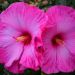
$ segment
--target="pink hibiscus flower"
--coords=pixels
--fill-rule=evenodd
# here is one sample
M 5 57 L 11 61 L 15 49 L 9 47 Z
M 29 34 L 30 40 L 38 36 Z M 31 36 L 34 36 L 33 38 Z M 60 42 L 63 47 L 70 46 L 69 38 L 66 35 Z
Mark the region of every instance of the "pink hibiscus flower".
M 1 13 L 0 18 L 0 26 L 1 24 L 0 33 L 0 63 L 4 63 L 5 67 L 7 68 L 12 72 L 17 73 L 21 70 L 25 69 L 26 68 L 30 68 L 36 70 L 39 68 L 39 62 L 36 56 L 35 42 L 35 38 L 38 37 L 40 38 L 41 31 L 47 20 L 47 17 L 43 11 L 34 6 L 31 6 L 22 2 L 16 2 L 18 3 L 14 3 L 7 8 L 6 10 Z
M 61 71 L 62 72 L 70 72 L 75 70 L 75 11 L 74 9 L 67 6 L 59 5 L 61 6 L 54 6 L 48 9 L 47 12 L 46 12 L 49 17 L 49 21 L 47 25 L 48 25 L 46 29 L 42 32 L 42 38 L 43 46 L 44 50 L 42 63 L 41 68 L 42 66 L 42 71 L 48 74 L 51 73 L 56 73 Z M 51 26 L 52 26 L 53 24 L 53 27 L 48 27 Z

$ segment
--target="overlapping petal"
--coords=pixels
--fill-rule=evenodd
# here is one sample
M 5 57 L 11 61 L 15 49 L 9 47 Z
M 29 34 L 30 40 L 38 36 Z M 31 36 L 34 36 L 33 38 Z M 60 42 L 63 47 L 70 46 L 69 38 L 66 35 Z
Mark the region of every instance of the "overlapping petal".
M 0 34 L 1 39 L 0 40 L 0 63 L 4 63 L 5 67 L 9 69 L 7 70 L 11 70 L 12 72 L 18 72 L 16 68 L 15 70 L 16 71 L 12 70 L 16 64 L 14 64 L 14 61 L 19 61 L 16 63 L 18 63 L 24 66 L 23 69 L 24 67 L 26 68 L 30 68 L 35 69 L 35 70 L 39 68 L 38 58 L 37 60 L 36 55 L 35 50 L 36 52 L 35 46 L 35 42 L 34 44 L 35 37 L 39 37 L 41 36 L 41 32 L 46 23 L 46 22 L 48 18 L 44 12 L 45 11 L 43 11 L 38 8 L 34 6 L 32 6 L 22 2 L 18 2 L 11 4 L 6 10 L 1 13 L 0 18 L 0 23 L 1 27 Z M 29 44 L 30 45 L 26 45 L 21 42 L 19 42 L 16 38 L 20 36 L 25 33 L 27 33 L 25 32 L 29 33 L 30 36 L 31 34 L 31 40 Z
M 75 70 L 75 65 L 74 67 L 75 63 L 75 41 L 74 43 L 75 39 L 75 13 L 74 15 L 75 11 L 73 8 L 66 6 L 60 5 L 56 6 L 58 5 L 54 6 L 48 9 L 47 12 L 46 12 L 49 18 L 48 26 L 45 28 L 47 28 L 46 30 L 42 32 L 42 39 L 44 51 L 44 55 L 43 55 L 44 57 L 42 62 L 42 66 L 41 67 L 43 72 L 47 73 L 47 74 L 59 72 L 61 71 L 62 72 L 70 72 Z M 53 27 L 50 26 L 54 25 L 53 26 Z M 59 35 L 62 34 L 62 36 Z M 61 37 L 63 38 L 60 38 Z

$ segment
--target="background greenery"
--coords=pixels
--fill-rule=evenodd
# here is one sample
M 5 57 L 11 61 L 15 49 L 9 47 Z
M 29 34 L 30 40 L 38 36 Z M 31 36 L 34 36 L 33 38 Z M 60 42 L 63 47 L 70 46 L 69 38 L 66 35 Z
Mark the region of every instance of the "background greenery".
M 55 5 L 65 5 L 70 6 L 74 8 L 75 8 L 75 0 L 0 0 L 0 13 L 4 10 L 12 3 L 22 1 L 36 6 L 40 8 L 41 9 L 45 10 L 49 7 Z M 0 75 L 48 75 L 43 73 L 42 74 L 41 70 L 40 70 L 36 72 L 32 70 L 29 69 L 25 70 L 26 71 L 22 74 L 14 74 L 7 71 L 3 66 L 3 65 L 0 64 Z M 75 72 L 69 73 L 60 73 L 62 72 L 55 74 L 48 74 L 51 75 L 75 75 Z

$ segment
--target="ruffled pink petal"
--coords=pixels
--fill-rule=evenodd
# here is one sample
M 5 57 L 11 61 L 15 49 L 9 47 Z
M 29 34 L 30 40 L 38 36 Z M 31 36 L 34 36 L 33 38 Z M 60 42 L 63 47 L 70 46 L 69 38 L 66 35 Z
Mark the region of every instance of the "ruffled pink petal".
M 1 26 L 0 33 L 1 38 L 3 36 L 5 36 L 5 39 L 7 35 L 7 37 L 11 37 L 15 39 L 15 37 L 19 36 L 21 33 L 21 32 L 12 27 L 7 25 L 8 24 L 3 24 L 2 22 Z
M 74 55 L 75 55 L 75 32 L 71 32 L 67 33 L 66 37 L 65 44 L 69 51 Z
M 75 67 L 74 64 L 75 66 L 75 62 L 74 58 L 75 60 L 75 55 L 73 55 L 69 52 L 68 48 L 64 45 L 58 48 L 57 49 L 57 62 L 58 70 L 64 72 L 69 72 L 74 71 Z
M 55 28 L 52 28 L 53 29 L 49 28 L 46 31 L 42 33 L 42 42 L 43 42 L 43 48 L 44 48 L 43 59 L 42 59 L 42 65 L 41 66 L 42 67 L 42 71 L 48 74 L 50 74 L 50 73 L 57 73 L 58 72 L 58 69 L 57 69 L 57 62 L 56 62 L 56 49 L 52 46 L 51 39 L 54 36 L 54 34 L 56 34 L 56 31 Z M 50 31 L 52 30 L 53 32 Z M 51 30 L 50 29 L 51 29 Z M 50 32 L 51 32 L 51 33 Z
M 5 24 L 2 24 L 1 28 L 2 27 L 0 31 L 0 63 L 7 63 L 7 60 L 9 60 L 8 57 L 9 57 L 13 58 L 11 57 L 12 55 L 11 56 L 12 52 L 16 51 L 14 50 L 10 50 L 13 48 L 10 46 L 14 46 L 17 45 L 18 47 L 18 44 L 15 44 L 16 41 L 14 37 L 18 36 L 20 33 L 21 32 L 18 32 L 14 29 L 10 27 L 7 26 L 6 28 Z M 11 49 L 6 49 L 9 47 L 11 47 Z M 13 52 L 13 54 L 14 54 L 14 53 Z
M 1 35 L 0 38 L 0 63 L 5 63 L 7 59 L 7 55 L 6 51 L 8 50 L 4 50 L 8 47 L 9 47 L 14 44 L 15 41 L 14 40 L 12 37 L 5 35 Z M 12 54 L 11 52 L 10 54 Z
M 68 6 L 60 5 L 57 5 L 53 6 L 46 11 L 52 10 L 50 11 L 56 11 L 54 10 L 59 11 L 61 11 L 58 13 L 64 13 L 65 14 L 66 13 L 70 15 L 71 17 L 71 13 L 75 12 L 73 8 Z
M 21 68 L 21 69 L 20 71 L 21 64 L 20 66 L 19 61 L 14 62 L 10 67 L 5 67 L 6 69 L 13 73 L 23 73 L 23 72 L 25 68 Z
M 31 6 L 25 3 L 21 2 L 17 2 L 12 4 L 5 10 L 5 11 L 1 13 L 1 17 L 0 17 L 2 22 L 3 22 L 9 25 L 10 26 L 15 28 L 20 31 L 29 31 L 34 35 L 35 34 L 36 36 L 38 32 L 39 35 L 41 33 L 39 33 L 41 28 L 43 28 L 47 20 L 47 17 L 43 11 L 34 6 Z
M 49 39 L 50 41 L 53 37 L 53 36 L 57 34 L 57 29 L 56 28 L 58 27 L 54 26 L 53 27 L 49 27 L 44 30 L 41 35 L 43 40 L 45 43 L 47 42 L 51 43 L 50 42 Z M 46 40 L 45 41 L 45 39 L 46 39 Z
M 12 65 L 13 61 L 15 61 L 15 60 L 19 60 L 21 54 L 23 49 L 23 46 L 20 43 L 16 43 L 17 42 L 14 43 L 9 45 L 9 46 L 7 46 L 1 49 L 0 49 L 0 52 L 2 52 L 2 54 L 0 55 L 0 58 L 2 58 L 2 59 L 0 59 L 1 60 L 5 63 L 5 67 L 10 67 Z M 3 59 L 3 60 L 2 59 Z
M 65 32 L 69 30 L 70 29 L 71 29 L 75 28 L 75 21 L 73 20 L 75 20 L 73 16 L 71 16 L 74 11 L 75 10 L 71 8 L 66 6 L 54 6 L 50 8 L 47 10 L 47 13 L 49 17 L 50 23 L 52 21 L 54 26 L 55 24 L 57 27 L 57 32 Z
M 41 70 L 47 74 L 54 73 L 58 73 L 60 71 L 57 69 L 57 65 L 56 58 L 57 60 L 56 55 L 56 50 L 50 46 L 49 47 L 46 45 L 48 47 L 44 47 L 46 51 L 44 53 L 41 67 L 43 68 Z
M 36 37 L 35 40 L 35 49 L 36 49 L 35 53 L 39 63 L 39 66 L 41 66 L 41 64 L 43 56 L 44 48 L 43 50 L 43 45 L 41 37 L 39 38 Z
M 56 48 L 52 46 L 51 40 L 50 42 L 52 35 L 48 32 L 50 32 L 50 28 L 49 30 L 46 30 L 46 32 L 44 32 L 42 37 L 44 50 L 43 58 L 42 62 L 42 66 L 40 67 L 42 67 L 42 71 L 48 74 L 52 73 L 56 73 L 60 71 L 65 72 L 69 72 L 74 71 L 75 67 L 74 64 L 75 66 L 75 61 L 74 58 L 75 60 L 75 56 L 74 51 L 73 53 L 74 49 L 75 46 L 73 45 L 68 45 L 67 43 L 64 43 L 64 45 L 62 45 Z M 73 41 L 72 44 L 74 44 L 73 43 L 75 40 L 73 40 L 75 35 L 74 33 L 70 33 L 72 34 L 66 34 L 65 37 L 66 35 L 65 41 L 68 37 L 69 35 L 69 41 L 68 39 L 69 43 L 71 42 L 70 39 Z M 71 49 L 72 51 L 70 51 Z
M 5 54 L 7 54 L 3 51 L 4 50 L 0 48 L 0 63 L 4 63 L 5 61 L 5 57 L 6 59 Z
M 28 46 L 26 46 L 24 47 L 24 51 L 22 57 L 20 61 L 20 64 L 26 67 L 26 68 L 30 68 L 36 70 L 38 70 L 39 65 L 38 61 L 36 57 L 34 45 L 32 44 Z

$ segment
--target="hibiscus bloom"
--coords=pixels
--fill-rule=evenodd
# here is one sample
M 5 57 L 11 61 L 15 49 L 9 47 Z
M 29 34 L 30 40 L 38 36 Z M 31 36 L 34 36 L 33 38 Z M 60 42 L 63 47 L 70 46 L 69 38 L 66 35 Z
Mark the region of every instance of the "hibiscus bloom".
M 48 74 L 51 73 L 57 73 L 61 71 L 62 72 L 70 72 L 75 70 L 75 10 L 73 8 L 66 6 L 61 5 L 59 6 L 54 6 L 48 9 L 47 12 L 46 12 L 49 18 L 49 20 L 46 28 L 42 33 L 42 38 L 43 46 L 44 50 L 42 63 L 41 68 L 42 66 L 42 71 Z M 49 27 L 52 26 L 54 27 Z
M 1 24 L 0 31 L 0 63 L 3 63 L 5 67 L 9 69 L 12 72 L 17 73 L 21 70 L 25 69 L 26 68 L 30 68 L 36 70 L 40 69 L 39 68 L 39 64 L 38 60 L 36 56 L 35 42 L 35 38 L 38 37 L 40 38 L 41 31 L 47 20 L 47 17 L 43 11 L 34 6 L 31 6 L 25 3 L 21 2 L 17 2 L 15 3 L 14 3 L 7 8 L 6 10 L 1 13 L 0 18 L 0 26 Z

